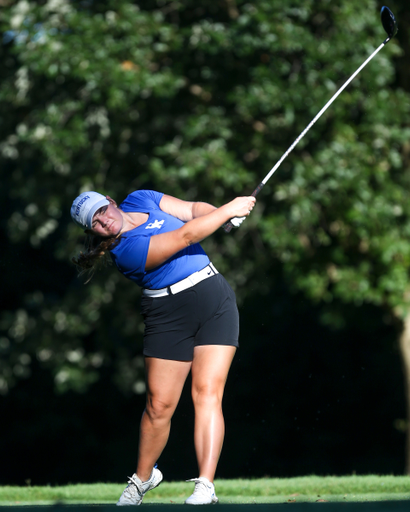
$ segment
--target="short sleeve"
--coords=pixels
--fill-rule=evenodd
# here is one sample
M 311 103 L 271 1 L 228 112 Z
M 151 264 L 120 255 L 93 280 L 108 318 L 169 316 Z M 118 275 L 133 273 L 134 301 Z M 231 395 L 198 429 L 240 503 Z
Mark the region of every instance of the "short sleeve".
M 123 211 L 154 210 L 160 209 L 159 206 L 162 198 L 164 194 L 162 193 L 151 190 L 137 190 L 128 195 L 126 199 L 121 203 L 120 207 Z

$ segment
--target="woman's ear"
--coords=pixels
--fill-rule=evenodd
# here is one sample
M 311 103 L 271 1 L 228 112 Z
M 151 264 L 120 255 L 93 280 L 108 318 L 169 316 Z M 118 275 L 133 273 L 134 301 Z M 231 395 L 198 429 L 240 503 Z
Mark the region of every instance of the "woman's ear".
M 117 207 L 117 203 L 109 196 L 107 194 L 106 198 L 110 203 L 111 204 L 116 207 Z

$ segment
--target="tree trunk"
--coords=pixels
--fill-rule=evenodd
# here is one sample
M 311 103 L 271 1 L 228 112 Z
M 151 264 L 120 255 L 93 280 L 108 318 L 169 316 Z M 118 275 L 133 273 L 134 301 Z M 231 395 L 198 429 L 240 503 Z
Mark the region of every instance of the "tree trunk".
M 410 311 L 405 318 L 403 324 L 403 329 L 399 341 L 404 373 L 405 383 L 405 391 L 407 415 L 406 436 L 405 459 L 405 474 L 410 475 Z

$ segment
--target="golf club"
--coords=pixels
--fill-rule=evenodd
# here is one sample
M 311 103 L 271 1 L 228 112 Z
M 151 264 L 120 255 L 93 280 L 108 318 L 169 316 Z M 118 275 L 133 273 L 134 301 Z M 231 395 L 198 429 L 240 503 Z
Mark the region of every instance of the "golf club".
M 252 196 L 256 197 L 269 179 L 279 167 L 283 161 L 303 137 L 334 101 L 356 76 L 373 58 L 396 34 L 398 30 L 397 23 L 394 15 L 388 7 L 383 6 L 381 10 L 381 21 L 384 29 L 388 36 L 384 41 L 350 77 L 339 89 L 320 111 L 302 132 L 282 156 L 280 159 L 251 194 Z M 234 226 L 232 219 L 223 226 L 226 233 L 229 233 Z

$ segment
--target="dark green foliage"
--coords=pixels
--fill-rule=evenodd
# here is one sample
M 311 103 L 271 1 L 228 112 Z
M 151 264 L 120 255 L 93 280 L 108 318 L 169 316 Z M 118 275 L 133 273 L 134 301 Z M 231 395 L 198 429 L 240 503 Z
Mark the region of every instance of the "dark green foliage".
M 56 393 L 83 394 L 99 385 L 108 375 L 114 389 L 128 397 L 144 392 L 141 350 L 143 324 L 138 314 L 140 292 L 111 268 L 104 269 L 85 287 L 69 260 L 82 248 L 81 235 L 68 216 L 72 200 L 81 190 L 96 189 L 120 201 L 135 188 L 152 188 L 189 200 L 204 200 L 219 205 L 239 194 L 249 194 L 334 92 L 385 38 L 376 2 L 294 0 L 289 4 L 275 0 L 239 1 L 139 1 L 71 2 L 64 0 L 6 2 L 0 11 L 2 79 L 0 84 L 1 234 L 4 242 L 1 259 L 3 301 L 0 319 L 0 391 L 6 395 L 22 379 L 32 383 L 40 375 L 46 374 Z M 389 322 L 399 321 L 408 308 L 408 283 L 410 212 L 408 199 L 410 87 L 403 49 L 407 49 L 408 20 L 404 3 L 390 5 L 398 18 L 400 32 L 396 38 L 368 65 L 291 154 L 258 197 L 257 209 L 238 231 L 226 237 L 222 232 L 203 242 L 213 261 L 235 287 L 241 305 L 255 300 L 259 311 L 282 280 L 293 293 L 303 293 L 315 316 L 333 329 L 351 329 L 347 303 L 359 307 L 367 319 L 367 306 Z M 270 334 L 252 337 L 253 314 L 244 308 L 244 344 L 264 345 Z M 395 332 L 390 322 L 386 339 L 393 339 Z

